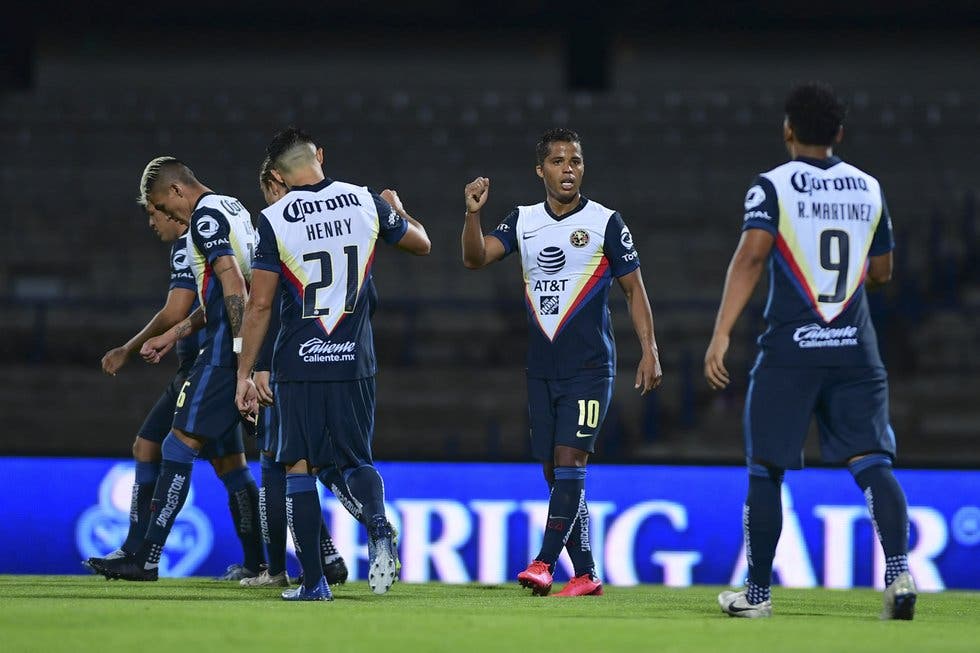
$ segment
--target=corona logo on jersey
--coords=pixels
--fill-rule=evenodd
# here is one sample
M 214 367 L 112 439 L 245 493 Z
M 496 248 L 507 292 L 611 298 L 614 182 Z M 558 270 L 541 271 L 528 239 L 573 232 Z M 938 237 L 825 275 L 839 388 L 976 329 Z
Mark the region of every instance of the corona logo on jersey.
M 82 559 L 104 556 L 120 547 L 126 537 L 130 522 L 131 494 L 135 473 L 132 463 L 120 463 L 111 467 L 102 479 L 98 489 L 98 503 L 86 509 L 78 519 L 75 529 L 76 544 Z M 194 506 L 194 493 L 192 489 L 183 508 L 178 516 L 160 561 L 160 574 L 164 576 L 184 576 L 194 574 L 210 552 L 213 542 L 213 533 L 210 520 L 200 509 Z

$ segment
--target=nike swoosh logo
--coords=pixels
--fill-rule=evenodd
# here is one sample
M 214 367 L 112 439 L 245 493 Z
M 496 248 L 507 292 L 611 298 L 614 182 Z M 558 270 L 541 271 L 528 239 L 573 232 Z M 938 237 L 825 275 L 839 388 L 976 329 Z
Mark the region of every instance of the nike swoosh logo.
M 525 240 L 535 237 L 538 234 L 529 234 L 531 235 L 526 234 L 522 234 L 522 239 Z
M 583 434 L 579 431 L 576 432 L 576 437 L 581 438 L 585 438 L 590 437 L 594 434 L 588 433 Z

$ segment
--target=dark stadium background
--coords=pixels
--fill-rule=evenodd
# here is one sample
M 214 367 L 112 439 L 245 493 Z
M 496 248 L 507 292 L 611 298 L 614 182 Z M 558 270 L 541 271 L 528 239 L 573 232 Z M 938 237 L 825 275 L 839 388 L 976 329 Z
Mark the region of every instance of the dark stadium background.
M 580 131 L 587 163 L 584 192 L 622 211 L 635 236 L 654 310 L 665 380 L 662 390 L 643 400 L 631 389 L 638 349 L 619 290 L 611 292 L 620 357 L 618 385 L 596 462 L 741 462 L 741 402 L 763 294 L 740 322 L 730 361 L 737 378 L 730 392 L 711 394 L 700 373 L 726 266 L 739 234 L 742 198 L 752 176 L 785 160 L 780 134 L 783 96 L 794 82 L 820 78 L 836 85 L 851 105 L 842 157 L 878 176 L 886 191 L 897 233 L 896 270 L 892 285 L 871 300 L 892 384 L 892 413 L 902 465 L 977 466 L 980 276 L 977 264 L 977 191 L 980 184 L 980 55 L 976 3 L 734 2 L 729 4 L 585 2 L 453 3 L 443 1 L 303 3 L 285 0 L 274 3 L 148 3 L 122 9 L 109 2 L 21 7 L 0 26 L 0 198 L 0 423 L 0 455 L 127 456 L 134 431 L 174 369 L 173 359 L 155 368 L 134 359 L 115 379 L 102 375 L 98 359 L 141 327 L 165 298 L 168 250 L 155 239 L 134 201 L 141 168 L 151 157 L 169 153 L 186 160 L 208 186 L 242 199 L 253 213 L 262 207 L 256 172 L 270 135 L 289 123 L 310 131 L 325 146 L 327 175 L 399 192 L 408 210 L 425 223 L 434 243 L 431 257 L 414 261 L 382 251 L 374 269 L 382 301 L 375 323 L 380 359 L 377 458 L 414 460 L 523 460 L 527 458 L 523 362 L 526 329 L 517 259 L 476 274 L 462 268 L 459 251 L 463 184 L 480 174 L 493 179 L 488 216 L 504 216 L 514 204 L 539 202 L 544 193 L 533 171 L 533 143 L 546 127 L 565 125 Z

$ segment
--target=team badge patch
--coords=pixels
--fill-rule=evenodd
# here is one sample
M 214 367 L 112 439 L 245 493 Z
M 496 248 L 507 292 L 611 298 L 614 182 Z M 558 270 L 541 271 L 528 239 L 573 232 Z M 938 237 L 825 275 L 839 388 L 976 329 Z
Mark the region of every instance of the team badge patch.
M 575 247 L 580 248 L 586 246 L 589 242 L 590 238 L 588 233 L 584 230 L 579 229 L 574 231 L 570 236 L 570 243 Z

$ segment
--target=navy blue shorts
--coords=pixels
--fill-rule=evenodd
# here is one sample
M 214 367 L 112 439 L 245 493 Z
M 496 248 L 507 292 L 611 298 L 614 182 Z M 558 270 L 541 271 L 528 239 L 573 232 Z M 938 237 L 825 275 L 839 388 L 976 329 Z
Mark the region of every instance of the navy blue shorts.
M 285 382 L 276 384 L 275 393 L 280 419 L 280 439 L 276 459 L 280 463 L 291 464 L 305 459 L 313 468 L 321 468 L 334 464 L 342 471 L 373 462 L 371 447 L 374 431 L 375 397 L 375 378 L 369 377 L 351 381 L 327 382 Z
M 187 379 L 187 371 L 181 369 L 175 375 L 145 419 L 137 434 L 141 438 L 161 444 L 174 425 L 176 404 L 181 391 Z M 224 433 L 220 438 L 209 440 L 199 454 L 199 458 L 209 460 L 231 454 L 244 453 L 244 442 L 239 424 L 236 422 L 233 427 Z
M 528 406 L 530 422 L 532 455 L 537 459 L 547 463 L 553 460 L 555 446 L 562 445 L 591 453 L 595 451 L 595 441 L 608 410 L 614 385 L 614 377 L 577 377 L 569 379 L 551 380 L 528 377 Z
M 811 417 L 815 416 L 819 428 L 821 459 L 829 463 L 844 462 L 854 456 L 869 453 L 885 453 L 895 458 L 895 438 L 888 419 L 889 409 L 887 372 L 880 367 L 799 368 L 756 367 L 752 372 L 743 418 L 747 460 L 785 469 L 803 469 L 803 447 L 809 428 Z
M 256 432 L 257 440 L 257 446 L 260 451 L 267 451 L 276 452 L 278 448 L 280 423 L 278 405 L 277 406 L 278 399 L 270 406 L 260 408 Z
M 205 364 L 199 358 L 184 383 L 177 398 L 173 422 L 173 427 L 200 438 L 216 440 L 220 438 L 240 423 L 241 418 L 235 402 L 237 380 L 236 369 L 229 367 L 218 367 Z

